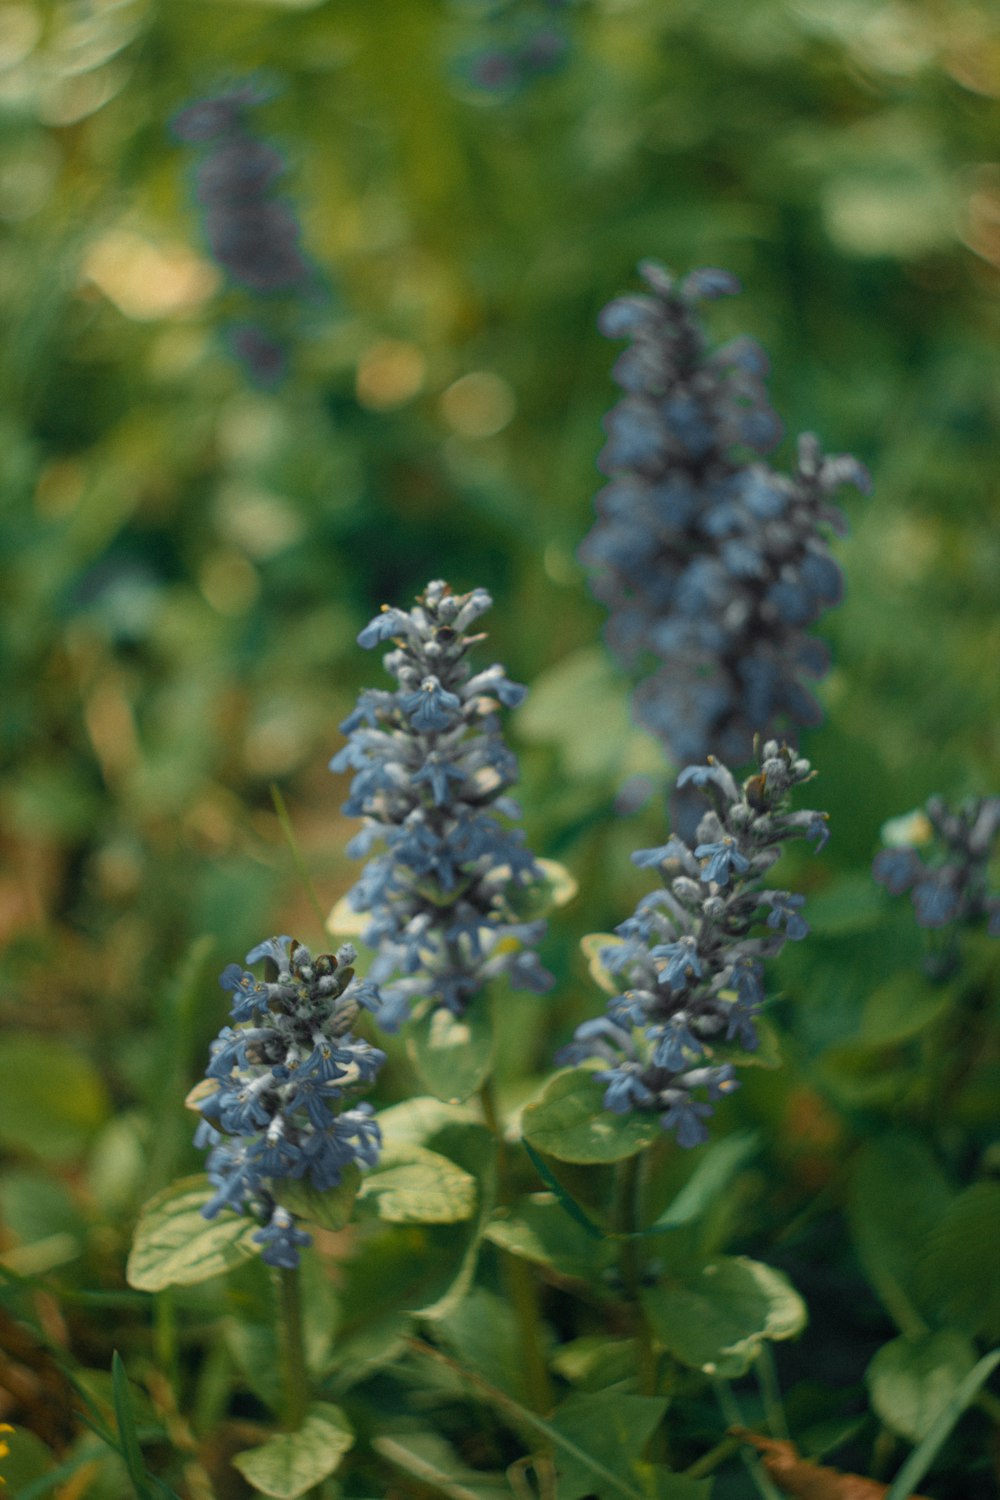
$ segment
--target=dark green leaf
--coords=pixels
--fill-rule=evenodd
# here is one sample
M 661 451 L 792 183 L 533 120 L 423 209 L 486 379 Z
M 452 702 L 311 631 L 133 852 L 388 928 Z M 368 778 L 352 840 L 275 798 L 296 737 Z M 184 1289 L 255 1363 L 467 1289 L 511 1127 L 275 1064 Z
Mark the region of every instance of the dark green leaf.
M 685 1364 L 717 1377 L 734 1378 L 746 1373 L 756 1357 L 763 1340 L 781 1340 L 796 1336 L 807 1323 L 805 1304 L 783 1274 L 759 1262 L 742 1257 L 720 1257 L 664 1279 L 660 1285 L 642 1292 L 642 1300 L 657 1340 Z
M 350 1163 L 343 1171 L 341 1183 L 337 1187 L 319 1191 L 304 1181 L 287 1179 L 277 1186 L 277 1200 L 292 1213 L 313 1225 L 333 1231 L 341 1230 L 350 1220 L 361 1181 L 361 1173 L 356 1163 Z

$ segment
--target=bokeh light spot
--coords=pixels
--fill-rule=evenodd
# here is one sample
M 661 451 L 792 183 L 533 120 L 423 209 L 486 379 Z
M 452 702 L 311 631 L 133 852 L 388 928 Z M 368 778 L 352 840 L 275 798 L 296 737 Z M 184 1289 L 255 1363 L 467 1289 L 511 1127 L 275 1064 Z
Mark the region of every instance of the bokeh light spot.
M 501 377 L 491 372 L 477 371 L 461 377 L 446 389 L 441 398 L 441 410 L 445 420 L 455 433 L 464 438 L 485 438 L 497 434 L 509 424 L 516 410 L 516 400 L 511 385 Z
M 359 404 L 370 410 L 388 410 L 402 405 L 415 397 L 422 389 L 426 378 L 426 360 L 424 354 L 416 345 L 404 341 L 387 339 L 378 342 L 368 348 L 359 361 L 356 379 L 356 391 Z

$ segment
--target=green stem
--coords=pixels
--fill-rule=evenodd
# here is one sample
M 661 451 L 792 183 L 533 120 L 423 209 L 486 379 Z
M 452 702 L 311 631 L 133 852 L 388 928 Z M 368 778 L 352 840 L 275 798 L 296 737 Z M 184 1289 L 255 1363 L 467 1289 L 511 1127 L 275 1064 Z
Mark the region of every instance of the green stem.
M 319 925 L 319 933 L 326 933 L 326 918 L 310 876 L 282 794 L 276 783 L 271 782 L 270 789 L 273 805 L 290 851 L 295 868 Z
M 290 1432 L 298 1431 L 303 1424 L 309 1403 L 309 1391 L 303 1334 L 301 1288 L 298 1268 L 281 1267 L 278 1271 L 279 1315 L 283 1373 L 284 1426 Z
M 772 1352 L 768 1343 L 764 1342 L 761 1346 L 754 1367 L 756 1377 L 764 1405 L 766 1425 L 771 1436 L 777 1439 L 788 1441 L 790 1437 L 785 1416 L 776 1369 Z
M 529 1266 L 518 1256 L 503 1251 L 501 1258 L 504 1276 L 518 1329 L 520 1346 L 524 1362 L 526 1387 L 533 1409 L 539 1413 L 550 1411 L 555 1403 L 545 1355 L 539 1334 L 541 1314 L 537 1287 Z M 485 1121 L 494 1138 L 499 1201 L 506 1206 L 513 1202 L 514 1192 L 511 1165 L 491 1079 L 487 1078 L 479 1092 Z
M 627 1237 L 621 1240 L 620 1268 L 637 1346 L 638 1387 L 640 1395 L 652 1397 L 658 1394 L 658 1359 L 640 1295 L 642 1270 L 640 1240 Z M 615 1230 L 623 1236 L 634 1236 L 640 1226 L 639 1198 L 641 1153 L 625 1159 L 619 1165 L 616 1185 Z
M 783 1500 L 783 1497 L 761 1464 L 753 1458 L 741 1444 L 740 1457 L 752 1481 L 763 1500 Z M 744 1428 L 745 1424 L 734 1395 L 727 1381 L 713 1378 L 712 1385 L 719 1405 L 728 1426 L 732 1428 Z

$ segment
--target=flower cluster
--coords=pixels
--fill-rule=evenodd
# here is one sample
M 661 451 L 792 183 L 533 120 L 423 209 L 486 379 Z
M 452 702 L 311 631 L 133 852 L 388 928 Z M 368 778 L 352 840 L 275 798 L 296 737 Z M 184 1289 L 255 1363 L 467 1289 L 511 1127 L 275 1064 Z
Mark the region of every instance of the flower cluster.
M 605 972 L 625 988 L 608 1002 L 605 1016 L 584 1023 L 556 1060 L 573 1064 L 596 1057 L 608 1065 L 595 1076 L 606 1085 L 604 1106 L 615 1113 L 656 1112 L 685 1148 L 707 1139 L 704 1118 L 712 1114 L 711 1102 L 738 1087 L 731 1065 L 712 1061 L 718 1043 L 732 1043 L 749 1052 L 759 1045 L 755 1021 L 764 1001 L 764 960 L 778 953 L 787 941 L 804 939 L 809 929 L 801 911 L 804 897 L 762 887 L 762 879 L 780 856 L 782 843 L 803 836 L 822 848 L 828 837 L 826 813 L 789 810 L 790 790 L 813 775 L 809 763 L 775 740 L 763 745 L 759 771 L 739 786 L 728 769 L 717 761 L 683 770 L 679 785 L 695 784 L 711 804 L 699 823 L 693 847 L 674 836 L 662 847 L 636 852 L 633 862 L 659 871 L 665 887 L 642 898 L 633 915 L 616 929 L 619 942 L 600 947 L 599 960 Z M 695 1098 L 698 1090 L 706 1091 L 708 1103 Z
M 172 119 L 173 134 L 186 143 L 203 147 L 194 172 L 194 194 L 201 210 L 204 235 L 213 257 L 235 283 L 256 295 L 299 294 L 317 285 L 316 273 L 300 249 L 300 228 L 292 205 L 273 195 L 274 185 L 286 169 L 281 152 L 256 137 L 247 124 L 247 112 L 268 98 L 267 90 L 250 81 L 220 91 L 186 106 Z M 227 332 L 230 349 L 256 383 L 268 389 L 279 383 L 288 364 L 285 340 L 257 319 L 233 323 Z
M 398 689 L 362 691 L 355 711 L 341 727 L 349 742 L 330 762 L 332 771 L 355 771 L 345 812 L 365 821 L 347 850 L 357 858 L 382 845 L 346 898 L 353 911 L 370 914 L 362 939 L 378 952 L 370 974 L 384 989 L 380 1025 L 395 1030 L 420 1000 L 460 1016 L 488 980 L 503 973 L 515 988 L 545 991 L 553 982 L 532 951 L 546 929 L 544 921 L 524 919 L 543 871 L 525 845 L 523 833 L 500 821 L 519 818 L 521 809 L 506 793 L 517 778 L 517 761 L 503 740 L 498 709 L 520 704 L 526 689 L 511 682 L 500 664 L 473 673 L 467 659 L 469 648 L 485 636 L 465 633 L 493 602 L 483 589 L 456 596 L 443 581 L 430 582 L 410 612 L 387 607 L 357 637 L 366 649 L 393 642 L 383 661 Z
M 929 798 L 925 810 L 892 821 L 885 830 L 893 845 L 879 852 L 873 863 L 873 878 L 895 896 L 909 890 L 919 926 L 936 929 L 959 923 L 972 923 L 986 917 L 988 934 L 1000 938 L 1000 894 L 988 890 L 988 866 L 1000 827 L 1000 797 L 971 797 L 952 811 L 940 796 Z M 926 848 L 924 858 L 917 850 Z
M 494 8 L 490 16 L 491 40 L 467 56 L 462 65 L 462 72 L 468 83 L 481 92 L 502 97 L 509 97 L 528 85 L 535 78 L 556 71 L 566 59 L 570 44 L 566 31 L 554 18 L 554 13 L 565 9 L 568 0 L 543 0 L 539 3 L 525 5 L 522 0 L 509 1 Z
M 372 1166 L 377 1159 L 381 1136 L 370 1105 L 349 1103 L 358 1090 L 372 1082 L 385 1059 L 382 1052 L 351 1033 L 360 1008 L 377 1011 L 380 996 L 372 983 L 354 976 L 355 950 L 349 945 L 314 958 L 304 946 L 284 936 L 266 940 L 246 956 L 248 966 L 264 959 L 265 979 L 234 963 L 220 976 L 221 987 L 232 994 L 231 1014 L 236 1026 L 225 1026 L 212 1046 L 205 1080 L 189 1101 L 203 1116 L 194 1140 L 209 1151 L 206 1170 L 216 1193 L 201 1211 L 209 1219 L 225 1208 L 255 1216 L 263 1227 L 252 1237 L 262 1246 L 261 1257 L 272 1265 L 294 1267 L 298 1262 L 298 1246 L 309 1242 L 309 1235 L 296 1228 L 292 1214 L 278 1202 L 277 1183 L 285 1179 L 304 1180 L 320 1192 L 340 1185 L 345 1169 L 356 1162 Z
M 599 324 L 605 336 L 632 340 L 613 368 L 624 395 L 605 420 L 608 439 L 598 462 L 612 480 L 597 497 L 598 520 L 580 548 L 595 594 L 610 608 L 608 643 L 626 666 L 644 666 L 651 655 L 663 663 L 635 692 L 636 715 L 680 763 L 713 753 L 734 764 L 749 759 L 754 735 L 818 721 L 821 710 L 802 679 L 822 677 L 829 665 L 826 647 L 806 631 L 842 594 L 842 576 L 827 547 L 823 527 L 843 534 L 845 519 L 828 497 L 847 481 L 866 491 L 869 476 L 850 455 L 825 457 L 811 434 L 799 439 L 797 466 L 789 477 L 744 456 L 747 449 L 763 455 L 777 443 L 781 428 L 767 400 L 767 357 L 756 343 L 743 337 L 711 351 L 696 311 L 699 301 L 737 293 L 740 284 L 726 272 L 702 268 L 677 283 L 660 265 L 645 261 L 639 268 L 650 294 L 619 297 L 604 309 Z

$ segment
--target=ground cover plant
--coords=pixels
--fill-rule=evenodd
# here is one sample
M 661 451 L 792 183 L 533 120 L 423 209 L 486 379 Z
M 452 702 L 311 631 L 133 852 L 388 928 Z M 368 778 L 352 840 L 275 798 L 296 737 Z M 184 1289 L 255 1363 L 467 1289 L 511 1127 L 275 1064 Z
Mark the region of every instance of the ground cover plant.
M 990 1500 L 1000 1487 L 1000 1017 L 996 421 L 996 20 L 987 9 L 762 1 L 709 7 L 642 0 L 128 4 L 15 4 L 0 11 L 5 360 L 2 849 L 4 1075 L 0 1101 L 0 1475 L 18 1500 L 291 1499 L 656 1500 Z

